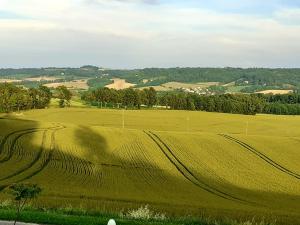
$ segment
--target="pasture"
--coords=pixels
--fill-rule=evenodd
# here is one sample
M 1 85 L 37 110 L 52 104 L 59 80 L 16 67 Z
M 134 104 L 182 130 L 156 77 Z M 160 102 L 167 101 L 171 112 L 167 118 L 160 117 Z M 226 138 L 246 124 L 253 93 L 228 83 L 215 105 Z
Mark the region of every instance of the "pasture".
M 221 84 L 218 82 L 206 82 L 192 83 L 174 82 L 168 82 L 155 86 L 148 86 L 140 88 L 139 89 L 149 88 L 152 87 L 157 91 L 169 91 L 181 89 L 204 89 L 208 88 L 212 86 L 217 86 Z M 149 81 L 145 82 L 144 83 L 144 84 L 148 82 Z
M 170 82 L 163 84 L 160 86 L 166 87 L 172 89 L 189 88 L 187 89 L 202 88 L 207 88 L 211 86 L 218 85 L 221 83 L 217 82 L 205 82 L 197 83 L 189 84 L 191 83 L 174 82 Z
M 300 224 L 300 152 L 299 148 L 300 138 L 300 117 L 259 115 L 251 116 L 185 111 L 149 110 L 108 110 L 77 108 L 51 109 L 26 111 L 18 115 L 3 115 L 0 121 L 0 173 L 1 199 L 6 199 L 5 187 L 14 182 L 26 182 L 37 183 L 45 190 L 36 205 L 48 207 L 69 206 L 111 212 L 118 212 L 148 204 L 155 210 L 172 215 L 207 215 L 217 217 L 243 218 L 262 217 L 284 224 Z
M 77 90 L 87 90 L 89 87 L 87 83 L 88 81 L 88 79 L 82 79 L 78 80 L 74 80 L 65 82 L 58 82 L 45 84 L 46 87 L 52 88 L 56 88 L 63 85 L 64 87 L 65 85 L 68 89 Z
M 133 87 L 136 85 L 128 82 L 127 83 L 125 79 L 113 78 L 115 79 L 110 79 L 114 82 L 111 84 L 109 84 L 104 87 L 106 87 L 112 89 L 114 89 L 119 90 L 128 88 Z

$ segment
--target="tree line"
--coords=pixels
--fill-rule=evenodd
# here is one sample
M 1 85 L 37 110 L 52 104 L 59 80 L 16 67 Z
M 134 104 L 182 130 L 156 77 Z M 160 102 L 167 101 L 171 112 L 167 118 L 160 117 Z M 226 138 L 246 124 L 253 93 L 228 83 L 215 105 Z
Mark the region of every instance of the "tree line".
M 147 107 L 152 107 L 156 105 L 163 106 L 168 109 L 181 110 L 199 110 L 213 112 L 235 113 L 244 114 L 254 114 L 262 112 L 263 104 L 263 99 L 255 95 L 232 95 L 228 94 L 226 95 L 204 96 L 193 94 L 179 93 L 167 92 L 163 94 L 159 94 L 152 88 L 140 90 L 131 88 L 123 90 L 116 90 L 105 88 L 98 88 L 98 89 L 86 92 L 82 96 L 83 100 L 95 106 L 103 107 L 134 108 L 138 109 L 142 106 Z
M 84 92 L 81 97 L 82 100 L 88 102 L 92 105 L 102 107 L 108 107 L 106 106 L 117 108 L 123 107 L 126 108 L 133 108 L 140 109 L 142 105 L 149 107 L 153 107 L 158 102 L 157 93 L 154 88 L 150 87 L 149 89 L 144 89 L 142 90 L 130 88 L 122 90 L 118 90 L 106 88 L 100 88 L 90 91 Z
M 72 95 L 70 91 L 64 86 L 60 86 L 55 89 L 53 94 L 48 87 L 42 86 L 37 87 L 39 88 L 31 88 L 27 89 L 21 86 L 17 86 L 12 84 L 6 83 L 2 83 L 0 86 L 0 112 L 11 112 L 23 110 L 34 109 L 39 109 L 46 108 L 50 102 L 52 97 L 55 97 L 59 99 L 59 106 L 62 107 L 68 106 Z
M 278 95 L 280 94 L 274 95 L 260 95 L 266 102 L 263 112 L 264 113 L 269 114 L 290 115 L 300 115 L 300 94 L 298 93 L 292 93 L 294 94 L 290 94 Z
M 180 110 L 192 110 L 252 115 L 259 113 L 286 115 L 300 115 L 300 94 L 273 95 L 253 94 L 231 94 L 209 95 L 199 95 L 190 93 L 178 92 L 156 92 L 153 87 L 142 90 L 130 88 L 122 90 L 117 90 L 105 88 L 100 88 L 83 92 L 81 96 L 82 100 L 94 106 L 102 107 L 119 108 L 139 109 L 142 107 L 146 107 L 150 108 L 154 106 L 163 107 L 167 109 Z M 72 93 L 64 86 L 60 86 L 52 90 L 44 86 L 28 89 L 11 84 L 5 83 L 0 85 L 0 112 L 10 112 L 31 109 L 37 109 L 46 108 L 49 104 L 52 97 L 59 99 L 59 107 L 63 107 L 70 106 L 70 101 L 72 97 Z
M 100 107 L 113 107 L 134 108 L 138 109 L 142 106 L 147 107 L 152 107 L 156 105 L 163 106 L 168 109 L 179 110 L 193 110 L 213 112 L 217 112 L 239 114 L 254 115 L 260 113 L 290 115 L 300 115 L 300 94 L 274 95 L 252 94 L 231 94 L 209 95 L 199 95 L 190 93 L 176 92 L 171 92 L 157 93 L 154 88 L 140 90 L 131 88 L 123 90 L 117 90 L 105 88 L 99 88 L 97 89 L 83 93 L 82 99 L 92 105 Z
M 266 102 L 271 103 L 291 104 L 300 104 L 300 94 L 298 93 L 292 93 L 290 94 L 282 94 L 270 95 L 272 94 L 264 95 L 258 94 L 266 100 Z
M 213 112 L 231 113 L 236 114 L 241 114 L 254 115 L 262 112 L 263 104 L 263 100 L 257 96 L 253 95 L 244 95 L 240 94 L 236 95 L 229 94 L 219 95 L 202 95 L 192 94 L 178 93 L 180 94 L 172 93 L 167 93 L 160 97 L 160 103 L 166 106 L 171 109 L 182 110 L 193 110 Z

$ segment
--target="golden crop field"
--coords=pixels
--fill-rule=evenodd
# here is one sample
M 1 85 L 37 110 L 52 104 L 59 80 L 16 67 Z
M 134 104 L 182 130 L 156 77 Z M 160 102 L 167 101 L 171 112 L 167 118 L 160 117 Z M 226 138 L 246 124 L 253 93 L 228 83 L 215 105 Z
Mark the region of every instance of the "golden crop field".
M 198 112 L 157 110 L 107 110 L 80 108 L 72 108 L 58 109 L 51 109 L 27 111 L 17 115 L 3 116 L 0 120 L 0 175 L 1 199 L 7 198 L 5 187 L 14 182 L 24 182 L 37 183 L 43 188 L 43 192 L 37 204 L 48 207 L 66 205 L 117 212 L 147 204 L 159 211 L 179 215 L 221 215 L 236 218 L 250 216 L 258 216 L 275 219 L 291 224 L 300 224 L 300 117 L 263 115 L 251 116 Z

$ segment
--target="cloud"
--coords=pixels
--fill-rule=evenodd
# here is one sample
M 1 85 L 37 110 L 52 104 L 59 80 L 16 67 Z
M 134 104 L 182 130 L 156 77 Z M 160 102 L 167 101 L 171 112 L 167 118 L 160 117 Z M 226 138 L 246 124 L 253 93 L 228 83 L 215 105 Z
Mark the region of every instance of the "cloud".
M 160 2 L 157 0 L 114 0 L 117 1 L 126 3 L 130 2 L 131 3 L 136 3 L 151 4 L 157 4 Z
M 101 4 L 99 5 L 108 4 L 116 3 L 129 4 L 127 3 L 135 4 L 139 4 L 156 5 L 160 3 L 160 1 L 158 0 L 84 0 L 85 3 L 90 4 Z
M 275 17 L 278 21 L 288 25 L 299 25 L 300 23 L 300 8 L 284 8 L 274 13 Z
M 185 4 L 174 1 L 102 0 L 43 0 L 0 0 L 0 6 L 12 15 L 18 15 L 20 17 L 0 18 L 0 66 L 53 66 L 57 65 L 74 66 L 79 66 L 83 64 L 93 64 L 112 67 L 140 67 L 163 66 L 294 66 L 298 64 L 295 59 L 300 57 L 300 45 L 298 41 L 300 37 L 300 18 L 298 8 L 280 7 L 267 16 L 248 13 L 242 13 L 214 10 L 214 7 L 197 7 L 189 0 Z

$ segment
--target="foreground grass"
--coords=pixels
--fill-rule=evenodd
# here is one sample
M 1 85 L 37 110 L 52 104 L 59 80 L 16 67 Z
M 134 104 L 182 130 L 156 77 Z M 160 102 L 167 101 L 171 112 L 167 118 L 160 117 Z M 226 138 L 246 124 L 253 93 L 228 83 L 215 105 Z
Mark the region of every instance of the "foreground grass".
M 109 219 L 114 218 L 118 225 L 273 225 L 270 223 L 258 222 L 252 221 L 240 222 L 227 220 L 221 221 L 214 220 L 209 218 L 203 219 L 193 219 L 189 218 L 173 219 L 158 220 L 152 219 L 144 220 L 146 219 L 139 219 L 121 218 L 120 216 L 106 215 L 84 215 L 69 213 L 69 214 L 63 211 L 43 211 L 31 209 L 29 210 L 25 210 L 21 215 L 19 221 L 24 222 L 44 224 L 61 225 L 106 225 Z M 15 210 L 11 209 L 0 209 L 0 220 L 4 220 L 13 221 L 15 217 Z

